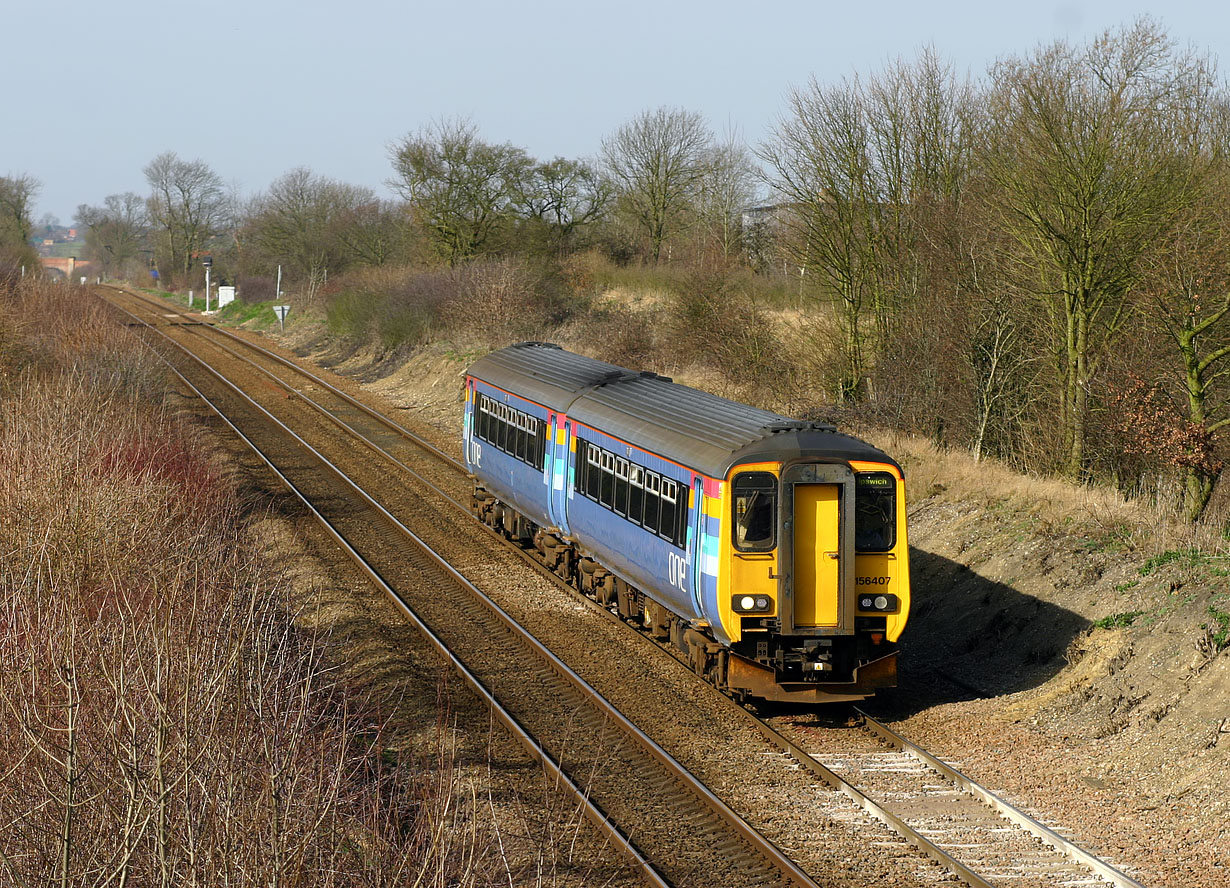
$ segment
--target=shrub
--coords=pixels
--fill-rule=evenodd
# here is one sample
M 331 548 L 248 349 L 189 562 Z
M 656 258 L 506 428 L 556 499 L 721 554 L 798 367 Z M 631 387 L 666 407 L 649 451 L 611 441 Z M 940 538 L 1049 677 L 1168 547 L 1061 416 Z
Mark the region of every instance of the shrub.
M 744 279 L 723 269 L 709 270 L 701 269 L 688 276 L 669 304 L 669 315 L 666 320 L 671 350 L 680 362 L 692 362 L 707 366 L 721 373 L 751 400 L 763 402 L 771 400 L 789 385 L 788 369 L 772 321 L 756 302 L 753 290 Z

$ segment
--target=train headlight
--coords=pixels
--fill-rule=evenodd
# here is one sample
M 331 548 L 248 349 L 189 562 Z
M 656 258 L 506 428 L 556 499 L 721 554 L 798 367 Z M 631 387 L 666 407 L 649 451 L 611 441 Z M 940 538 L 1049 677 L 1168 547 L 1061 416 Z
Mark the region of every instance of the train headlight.
M 773 600 L 767 595 L 737 595 L 732 597 L 732 610 L 738 613 L 767 613 L 773 610 Z
M 858 609 L 867 612 L 892 612 L 897 610 L 899 606 L 898 596 L 891 594 L 872 594 L 865 593 L 858 596 Z

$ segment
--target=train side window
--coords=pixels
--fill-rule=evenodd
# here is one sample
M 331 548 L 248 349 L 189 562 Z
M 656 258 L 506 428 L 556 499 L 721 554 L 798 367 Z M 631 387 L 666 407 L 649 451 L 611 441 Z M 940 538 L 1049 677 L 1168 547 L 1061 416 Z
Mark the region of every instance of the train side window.
M 856 475 L 855 494 L 855 548 L 857 552 L 887 552 L 894 548 L 896 541 L 896 484 L 894 476 L 887 473 L 861 473 Z
M 508 427 L 502 415 L 496 415 L 494 418 L 495 432 L 493 442 L 497 448 L 503 451 L 507 451 L 507 431 Z
M 587 446 L 588 454 L 588 483 L 586 493 L 595 502 L 599 501 L 601 486 L 601 473 L 600 450 L 591 444 Z
M 600 500 L 603 505 L 609 508 L 613 508 L 614 500 L 614 485 L 615 481 L 614 468 L 614 455 L 602 450 L 602 463 Z
M 676 498 L 677 484 L 672 479 L 662 478 L 661 483 L 660 506 L 660 521 L 657 528 L 660 536 L 675 542 L 676 530 L 678 519 Z
M 659 527 L 660 507 L 660 476 L 651 472 L 646 474 L 645 483 L 645 497 L 643 517 L 643 526 L 656 533 Z
M 631 466 L 629 474 L 629 501 L 627 518 L 637 524 L 642 524 L 644 498 L 644 469 L 639 466 Z
M 614 511 L 621 516 L 627 516 L 629 493 L 629 465 L 627 460 L 618 456 L 615 460 L 615 486 Z
M 735 548 L 740 551 L 755 552 L 771 551 L 776 545 L 777 513 L 777 478 L 768 472 L 748 472 L 736 476 L 733 483 L 733 524 L 732 536 Z
M 676 546 L 684 547 L 685 543 L 690 507 L 690 497 L 691 487 L 685 484 L 678 484 L 676 492 L 676 507 L 675 522 L 670 529 L 672 540 Z

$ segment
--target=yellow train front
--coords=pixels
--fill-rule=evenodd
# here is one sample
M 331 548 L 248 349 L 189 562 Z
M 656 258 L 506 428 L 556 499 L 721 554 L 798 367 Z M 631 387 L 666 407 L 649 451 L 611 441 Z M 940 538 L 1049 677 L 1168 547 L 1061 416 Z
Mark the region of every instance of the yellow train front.
M 783 701 L 816 702 L 861 699 L 896 683 L 897 641 L 907 621 L 910 597 L 901 467 L 880 450 L 827 424 L 800 421 L 693 389 L 652 373 L 631 371 L 541 343 L 521 343 L 480 358 L 467 372 L 464 435 L 466 462 L 475 478 L 474 513 L 509 537 L 539 550 L 545 562 L 583 591 L 686 654 L 694 669 L 731 694 Z
M 903 481 L 899 467 L 888 459 L 837 459 L 829 449 L 821 454 L 798 453 L 785 460 L 735 464 L 724 481 L 721 498 L 706 506 L 719 525 L 718 600 L 722 606 L 720 619 L 729 647 L 720 682 L 733 692 L 766 699 L 811 702 L 861 699 L 896 684 L 897 641 L 907 621 L 910 598 Z

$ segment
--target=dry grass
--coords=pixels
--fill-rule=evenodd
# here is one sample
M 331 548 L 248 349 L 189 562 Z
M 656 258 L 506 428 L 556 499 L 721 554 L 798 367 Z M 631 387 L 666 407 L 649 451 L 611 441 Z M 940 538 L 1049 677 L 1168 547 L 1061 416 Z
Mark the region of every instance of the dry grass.
M 495 826 L 473 813 L 484 804 L 461 778 L 445 710 L 432 756 L 411 761 L 398 754 L 381 703 L 333 668 L 330 635 L 296 627 L 282 580 L 255 555 L 248 514 L 194 432 L 161 406 L 164 380 L 122 329 L 96 313 L 73 287 L 0 290 L 0 512 L 7 517 L 0 525 L 0 884 L 105 886 L 226 884 L 291 886 L 474 885 L 512 881 Z

